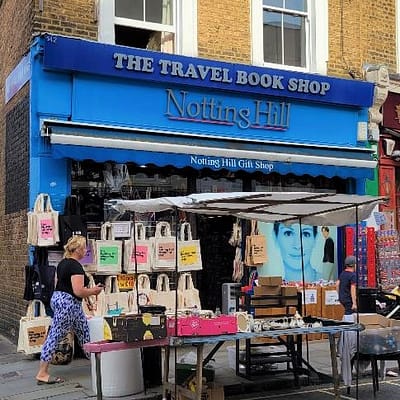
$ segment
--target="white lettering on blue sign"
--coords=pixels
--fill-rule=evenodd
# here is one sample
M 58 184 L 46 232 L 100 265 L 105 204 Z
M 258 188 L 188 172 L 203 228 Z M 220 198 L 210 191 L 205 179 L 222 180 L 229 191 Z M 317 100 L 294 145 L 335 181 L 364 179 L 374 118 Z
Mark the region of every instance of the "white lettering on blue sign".
M 225 84 L 234 84 L 253 87 L 259 87 L 281 91 L 287 90 L 291 92 L 305 93 L 315 95 L 325 96 L 331 87 L 330 83 L 326 81 L 322 81 L 305 79 L 300 79 L 293 77 L 287 79 L 282 75 L 277 75 L 265 73 L 259 73 L 255 71 L 236 70 L 236 72 L 232 72 L 230 68 L 217 66 L 204 65 L 200 63 L 185 63 L 168 59 L 159 59 L 156 64 L 153 58 L 115 52 L 112 57 L 115 61 L 114 67 L 119 70 L 125 70 L 134 72 L 153 73 L 157 73 L 163 76 L 169 76 L 177 78 L 224 83 Z
M 271 162 L 262 160 L 242 159 L 223 157 L 216 157 L 197 155 L 190 155 L 190 164 L 199 167 L 207 167 L 215 170 L 227 168 L 230 169 L 256 170 L 271 173 L 274 168 L 274 164 Z

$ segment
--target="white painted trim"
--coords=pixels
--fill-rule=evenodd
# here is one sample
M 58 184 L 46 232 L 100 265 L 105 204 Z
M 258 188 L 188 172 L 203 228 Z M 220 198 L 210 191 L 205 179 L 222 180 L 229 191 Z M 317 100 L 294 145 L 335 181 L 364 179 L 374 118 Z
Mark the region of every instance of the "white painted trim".
M 114 5 L 114 1 L 106 0 L 99 0 L 98 26 L 98 41 L 104 43 L 115 44 L 114 20 L 115 10 Z

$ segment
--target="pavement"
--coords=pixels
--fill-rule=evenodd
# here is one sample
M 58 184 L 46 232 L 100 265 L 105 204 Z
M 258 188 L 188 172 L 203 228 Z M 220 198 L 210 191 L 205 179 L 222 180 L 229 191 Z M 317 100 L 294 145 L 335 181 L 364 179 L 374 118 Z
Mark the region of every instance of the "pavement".
M 234 345 L 228 342 L 215 354 L 212 363 L 216 371 L 215 382 L 225 387 L 225 398 L 233 400 L 245 399 L 292 400 L 322 400 L 334 398 L 333 387 L 331 381 L 331 370 L 329 352 L 329 342 L 325 340 L 309 341 L 308 350 L 304 348 L 303 356 L 318 373 L 315 379 L 301 379 L 301 388 L 295 388 L 293 384 L 293 376 L 289 374 L 274 375 L 275 378 L 252 381 L 237 377 L 234 370 L 230 367 L 228 347 Z M 71 364 L 64 366 L 51 366 L 52 375 L 61 376 L 65 379 L 65 383 L 50 385 L 37 385 L 35 378 L 39 362 L 36 356 L 29 356 L 16 352 L 16 346 L 4 337 L 0 335 L 0 400 L 36 400 L 45 399 L 66 400 L 97 399 L 92 389 L 91 368 L 92 364 L 90 360 L 79 358 L 74 359 Z M 370 370 L 366 369 L 358 380 L 358 385 L 354 384 L 348 394 L 346 388 L 340 387 L 340 399 L 353 399 L 370 400 L 373 394 Z M 374 399 L 400 398 L 400 377 L 386 377 L 380 381 L 380 387 Z M 147 388 L 145 392 L 133 395 L 112 397 L 114 399 L 146 399 L 161 398 L 162 391 L 160 386 Z M 190 357 L 193 348 L 180 349 L 175 357 L 179 360 L 184 354 Z M 399 372 L 396 361 L 389 361 L 386 365 L 387 371 Z M 171 358 L 171 366 L 175 359 L 173 351 Z M 116 375 L 126 371 L 115 370 Z M 175 369 L 171 368 L 172 374 Z M 170 380 L 174 378 L 170 375 Z

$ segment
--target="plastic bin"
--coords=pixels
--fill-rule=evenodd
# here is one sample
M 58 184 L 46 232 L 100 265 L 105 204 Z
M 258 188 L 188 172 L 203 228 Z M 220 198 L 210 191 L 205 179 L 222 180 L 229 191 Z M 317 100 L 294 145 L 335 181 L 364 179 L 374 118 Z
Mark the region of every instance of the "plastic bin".
M 397 351 L 398 345 L 395 334 L 398 333 L 393 328 L 389 327 L 388 328 L 368 329 L 365 330 L 360 333 L 360 352 L 364 354 L 375 354 L 375 355 L 392 353 Z

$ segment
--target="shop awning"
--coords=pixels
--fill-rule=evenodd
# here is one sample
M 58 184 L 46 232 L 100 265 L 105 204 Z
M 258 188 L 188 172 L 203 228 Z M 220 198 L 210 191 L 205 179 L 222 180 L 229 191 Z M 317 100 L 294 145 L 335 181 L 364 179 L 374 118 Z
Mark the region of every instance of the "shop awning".
M 230 193 L 211 193 L 193 194 L 188 196 L 166 197 L 144 200 L 111 200 L 112 207 L 121 214 L 127 211 L 143 213 L 148 212 L 157 212 L 176 209 L 208 215 L 230 215 L 246 219 L 253 219 L 265 222 L 285 222 L 289 224 L 297 222 L 300 218 L 302 223 L 317 226 L 330 225 L 341 226 L 356 223 L 369 217 L 377 204 L 386 200 L 384 197 L 378 197 L 374 196 L 326 193 L 296 192 L 234 192 Z
M 52 156 L 58 158 L 71 158 L 77 160 L 93 159 L 98 162 L 113 161 L 120 163 L 131 162 L 141 165 L 172 166 L 178 168 L 191 167 L 197 169 L 208 168 L 214 170 L 238 171 L 289 174 L 349 178 L 373 178 L 376 162 L 372 157 L 372 150 L 363 148 L 326 146 L 254 141 L 216 137 L 202 137 L 198 135 L 178 132 L 154 131 L 139 129 L 119 128 L 66 123 L 57 121 L 45 121 L 42 126 L 43 135 L 50 138 Z

